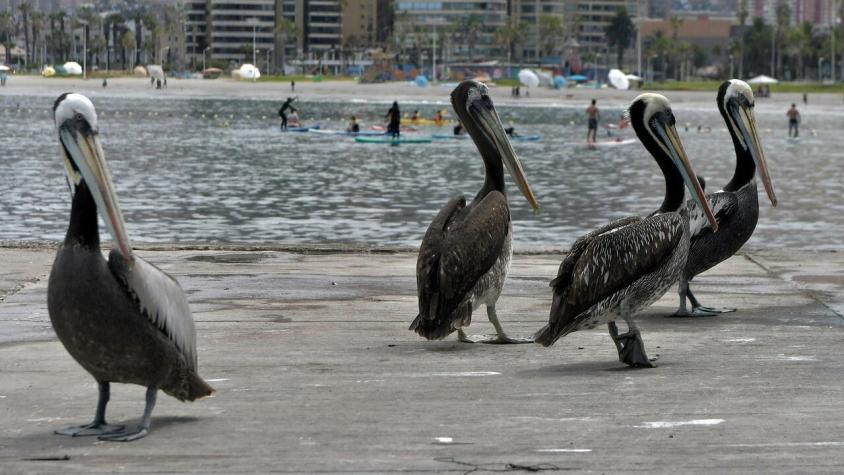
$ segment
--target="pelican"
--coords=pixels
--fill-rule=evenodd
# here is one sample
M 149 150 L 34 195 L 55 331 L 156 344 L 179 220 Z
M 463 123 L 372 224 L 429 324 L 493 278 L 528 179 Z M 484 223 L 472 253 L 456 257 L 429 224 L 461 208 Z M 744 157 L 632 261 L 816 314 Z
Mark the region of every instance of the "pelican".
M 648 217 L 627 217 L 610 223 L 578 239 L 562 262 L 557 275 L 550 285 L 554 289 L 549 321 L 536 335 L 536 342 L 548 347 L 564 335 L 582 328 L 592 328 L 607 321 L 610 335 L 617 347 L 620 361 L 634 367 L 654 367 L 646 353 L 640 333 L 633 320 L 634 314 L 658 300 L 680 277 L 689 249 L 689 223 L 684 201 L 684 182 L 716 231 L 717 224 L 677 134 L 674 117 L 667 99 L 659 94 L 642 94 L 635 99 L 628 110 L 630 121 L 638 137 L 660 167 L 665 179 L 665 194 L 661 207 Z M 628 333 L 619 334 L 615 319 L 624 319 L 628 327 Z
M 212 394 L 213 390 L 197 373 L 195 328 L 185 294 L 175 279 L 133 253 L 99 138 L 96 112 L 90 100 L 81 94 L 65 93 L 56 100 L 53 111 L 55 123 L 72 198 L 70 221 L 64 241 L 59 248 L 50 275 L 48 287 L 48 310 L 55 333 L 72 357 L 96 379 L 100 390 L 94 421 L 88 424 L 57 430 L 57 434 L 71 436 L 98 436 L 101 440 L 130 441 L 144 437 L 150 429 L 150 420 L 158 389 L 180 400 L 192 401 Z M 145 411 L 137 429 L 107 424 L 105 418 L 111 382 L 139 384 L 147 387 Z M 101 251 L 97 217 L 99 212 L 116 244 L 106 262 Z
M 754 111 L 754 98 L 752 90 L 748 84 L 738 79 L 730 79 L 720 86 L 717 98 L 717 105 L 731 135 L 736 155 L 736 167 L 732 179 L 723 189 L 707 196 L 716 216 L 720 229 L 716 236 L 701 214 L 694 201 L 687 202 L 690 218 L 690 249 L 685 268 L 678 284 L 680 306 L 673 316 L 680 317 L 711 316 L 721 313 L 735 311 L 735 309 L 719 309 L 701 306 L 689 287 L 690 281 L 697 275 L 711 268 L 735 254 L 754 232 L 758 218 L 758 203 L 756 182 L 754 177 L 757 169 L 768 197 L 775 208 L 778 204 L 769 174 L 765 158 L 758 135 Z M 687 310 L 686 299 L 691 303 L 692 311 Z
M 497 318 L 495 306 L 502 289 L 511 259 L 512 222 L 504 187 L 504 165 L 508 169 L 520 190 L 537 213 L 539 206 L 496 112 L 486 86 L 475 81 L 464 81 L 455 88 L 451 95 L 452 105 L 483 158 L 486 173 L 484 184 L 471 203 L 467 204 L 465 196 L 455 196 L 443 207 L 430 225 L 421 244 L 417 264 L 417 282 L 419 313 L 409 328 L 429 340 L 441 339 L 457 330 L 459 340 L 465 342 L 483 342 L 516 343 L 524 342 L 507 336 Z M 470 324 L 473 310 L 481 304 L 486 306 L 488 317 L 498 333 L 495 340 L 470 339 L 462 329 Z

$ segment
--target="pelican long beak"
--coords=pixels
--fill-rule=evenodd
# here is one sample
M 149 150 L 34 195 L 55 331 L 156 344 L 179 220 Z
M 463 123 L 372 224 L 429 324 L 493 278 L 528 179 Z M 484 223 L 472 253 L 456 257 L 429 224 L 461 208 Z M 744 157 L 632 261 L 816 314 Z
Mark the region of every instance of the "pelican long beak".
M 755 115 L 752 109 L 744 106 L 739 106 L 735 113 L 734 121 L 737 125 L 746 148 L 750 153 L 755 164 L 768 197 L 774 207 L 778 206 L 778 201 L 774 192 L 763 150 L 758 136 Z
M 490 107 L 472 105 L 470 108 L 479 127 L 502 158 L 503 162 L 520 190 L 531 206 L 535 214 L 539 212 L 540 206 L 533 192 L 520 162 L 514 150 L 495 109 Z
M 697 204 L 704 212 L 713 230 L 717 232 L 718 228 L 718 223 L 707 200 L 703 189 L 684 150 L 675 127 L 671 124 L 667 124 L 657 121 L 655 127 L 658 134 L 664 143 L 668 153 L 682 177 L 692 197 Z
M 127 261 L 133 262 L 131 247 L 125 228 L 125 224 L 100 141 L 97 132 L 80 128 L 66 123 L 59 127 L 59 138 L 71 161 L 89 188 L 109 232 L 115 240 L 121 253 Z M 73 181 L 72 175 L 69 180 Z

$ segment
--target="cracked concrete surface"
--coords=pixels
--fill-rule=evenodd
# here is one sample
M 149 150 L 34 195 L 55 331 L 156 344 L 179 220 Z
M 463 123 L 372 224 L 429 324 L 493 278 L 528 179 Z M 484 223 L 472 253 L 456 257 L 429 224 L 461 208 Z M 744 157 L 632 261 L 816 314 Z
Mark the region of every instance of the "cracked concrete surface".
M 96 400 L 96 383 L 67 354 L 54 336 L 46 312 L 46 281 L 55 251 L 51 249 L 0 248 L 0 465 L 2 473 L 98 472 L 159 473 L 188 472 L 482 472 L 512 470 L 564 470 L 609 472 L 838 472 L 844 464 L 844 420 L 840 417 L 844 388 L 844 358 L 840 350 L 844 308 L 844 254 L 831 252 L 752 251 L 733 258 L 695 280 L 696 294 L 704 304 L 740 308 L 736 313 L 705 319 L 664 319 L 677 305 L 673 290 L 638 318 L 649 355 L 661 355 L 656 370 L 632 370 L 621 365 L 605 329 L 573 333 L 548 349 L 533 345 L 497 346 L 422 341 L 406 327 L 416 314 L 415 254 L 406 252 L 300 253 L 276 249 L 178 250 L 142 251 L 142 255 L 177 277 L 188 293 L 197 325 L 200 372 L 219 391 L 215 397 L 187 405 L 162 395 L 153 415 L 151 436 L 127 445 L 53 436 L 52 429 L 90 420 Z M 517 254 L 498 309 L 505 328 L 515 336 L 533 333 L 546 321 L 551 297 L 547 284 L 559 265 L 559 254 Z M 113 384 L 109 421 L 136 424 L 143 407 L 143 387 Z M 492 329 L 480 310 L 468 333 L 490 333 Z

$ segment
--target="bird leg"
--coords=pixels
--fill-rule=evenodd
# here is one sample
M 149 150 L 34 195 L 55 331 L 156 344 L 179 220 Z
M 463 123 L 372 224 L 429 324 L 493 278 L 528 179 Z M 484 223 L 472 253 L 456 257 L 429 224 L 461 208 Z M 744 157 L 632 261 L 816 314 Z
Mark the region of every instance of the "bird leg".
M 112 434 L 101 435 L 98 440 L 111 441 L 128 442 L 140 439 L 146 436 L 149 432 L 152 412 L 156 402 L 157 388 L 153 386 L 148 386 L 146 393 L 146 403 L 144 413 L 140 423 L 135 431 L 125 431 Z
M 458 328 L 458 341 L 464 343 L 475 343 L 475 341 L 464 332 L 462 328 Z
M 499 321 L 498 320 L 494 304 L 486 306 L 489 320 L 493 325 L 497 333 L 497 337 L 493 339 L 487 339 L 482 343 L 501 344 L 514 344 L 533 343 L 533 337 L 521 338 L 511 338 L 505 333 Z
M 639 368 L 656 367 L 653 363 L 658 358 L 649 359 L 645 351 L 643 342 L 639 331 L 634 322 L 630 318 L 625 318 L 628 325 L 628 332 L 620 335 L 615 321 L 608 322 L 608 327 L 609 333 L 617 348 L 620 361 L 634 368 Z
M 98 381 L 99 397 L 94 421 L 88 424 L 79 426 L 72 426 L 54 431 L 55 434 L 74 437 L 89 436 L 98 436 L 107 434 L 118 433 L 124 430 L 126 426 L 120 425 L 110 425 L 105 422 L 105 410 L 110 398 L 110 382 Z
M 707 307 L 701 307 L 699 303 L 692 294 L 690 289 L 688 280 L 681 278 L 678 285 L 678 291 L 680 299 L 680 304 L 678 310 L 673 314 L 667 316 L 671 318 L 690 317 L 705 317 L 714 316 L 725 312 Z M 686 303 L 687 297 L 692 306 L 691 312 L 688 310 Z M 735 309 L 723 309 L 727 311 L 735 311 Z

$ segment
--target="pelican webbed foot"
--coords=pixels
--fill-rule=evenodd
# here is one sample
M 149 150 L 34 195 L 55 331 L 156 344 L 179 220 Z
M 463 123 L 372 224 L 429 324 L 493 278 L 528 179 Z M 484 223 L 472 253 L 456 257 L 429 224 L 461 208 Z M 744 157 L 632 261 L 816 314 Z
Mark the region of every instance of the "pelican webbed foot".
M 617 348 L 619 355 L 619 360 L 623 363 L 635 368 L 652 368 L 657 366 L 653 363 L 658 358 L 649 358 L 646 353 L 644 348 L 644 344 L 639 331 L 632 322 L 628 321 L 630 327 L 628 332 L 623 334 L 619 334 L 617 326 L 612 320 L 608 324 L 609 333 Z
M 79 426 L 71 426 L 54 431 L 55 434 L 73 437 L 94 436 L 100 436 L 114 433 L 118 433 L 124 430 L 126 426 L 120 425 L 111 425 L 106 423 L 105 418 L 106 407 L 110 398 L 110 383 L 105 381 L 98 381 L 98 388 L 99 396 L 94 421 L 88 424 Z
M 149 433 L 151 418 L 151 414 L 156 402 L 157 392 L 157 388 L 153 386 L 147 387 L 145 409 L 140 423 L 135 430 L 129 431 L 123 431 L 109 434 L 105 434 L 98 437 L 98 440 L 120 442 L 131 442 L 143 438 Z
M 678 291 L 680 299 L 679 307 L 675 313 L 665 317 L 672 318 L 684 318 L 707 317 L 716 316 L 724 313 L 735 312 L 737 309 L 731 308 L 718 309 L 716 308 L 702 306 L 696 298 L 689 287 L 689 282 L 682 279 L 678 286 Z M 687 309 L 686 299 L 691 303 L 691 311 Z
M 55 434 L 73 437 L 96 436 L 103 436 L 124 431 L 125 427 L 124 425 L 114 425 L 108 424 L 104 421 L 94 421 L 89 424 L 78 426 L 71 426 L 54 431 Z

